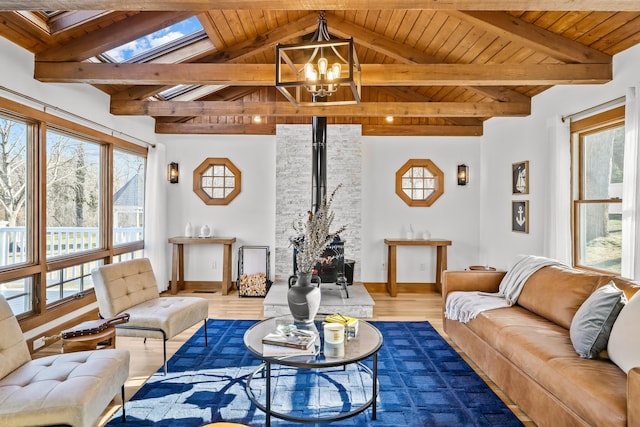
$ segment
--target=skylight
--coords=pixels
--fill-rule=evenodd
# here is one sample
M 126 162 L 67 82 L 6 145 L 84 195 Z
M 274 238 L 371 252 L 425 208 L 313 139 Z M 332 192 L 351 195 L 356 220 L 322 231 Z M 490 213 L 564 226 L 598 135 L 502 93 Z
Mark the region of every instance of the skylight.
M 172 25 L 147 35 L 105 52 L 103 55 L 112 62 L 120 63 L 125 62 L 136 62 L 153 52 L 161 51 L 170 47 L 176 47 L 191 40 L 193 36 L 200 32 L 204 31 L 198 19 L 194 16 L 185 20 Z

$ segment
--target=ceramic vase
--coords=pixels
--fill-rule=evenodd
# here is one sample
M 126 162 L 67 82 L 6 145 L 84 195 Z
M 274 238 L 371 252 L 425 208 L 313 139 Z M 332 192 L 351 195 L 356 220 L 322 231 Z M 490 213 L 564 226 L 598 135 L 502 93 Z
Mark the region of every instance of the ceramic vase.
M 190 222 L 188 222 L 185 227 L 185 237 L 192 237 L 193 235 L 193 230 L 192 226 Z
M 321 296 L 320 285 L 321 280 L 320 277 L 311 273 L 297 272 L 299 274 L 289 277 L 289 289 L 287 295 L 287 299 L 290 311 L 295 323 L 300 323 L 305 324 L 312 323 L 319 309 Z

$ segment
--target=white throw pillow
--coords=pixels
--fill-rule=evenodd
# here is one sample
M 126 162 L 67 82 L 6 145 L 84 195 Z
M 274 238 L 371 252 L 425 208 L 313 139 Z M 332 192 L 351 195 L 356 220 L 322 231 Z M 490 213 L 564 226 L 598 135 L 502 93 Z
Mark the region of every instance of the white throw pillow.
M 638 324 L 640 324 L 640 292 L 637 292 L 628 302 L 619 314 L 617 319 L 613 326 L 610 336 L 607 349 L 609 357 L 613 362 L 625 372 L 628 373 L 632 368 L 640 366 L 640 341 L 637 337 L 638 331 Z
M 606 349 L 612 327 L 627 300 L 622 290 L 618 289 L 613 282 L 609 283 L 595 290 L 584 302 L 574 315 L 570 327 L 570 338 L 577 353 L 584 358 L 597 358 L 600 352 Z

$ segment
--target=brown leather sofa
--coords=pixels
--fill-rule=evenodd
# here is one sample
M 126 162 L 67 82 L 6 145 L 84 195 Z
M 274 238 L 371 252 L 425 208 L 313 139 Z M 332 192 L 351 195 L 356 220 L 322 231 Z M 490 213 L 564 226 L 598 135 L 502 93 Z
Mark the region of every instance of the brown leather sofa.
M 505 272 L 485 271 L 446 271 L 443 276 L 443 307 L 444 329 L 454 342 L 539 426 L 640 426 L 640 366 L 626 373 L 605 357 L 598 359 L 584 359 L 578 356 L 570 340 L 569 328 L 574 314 L 593 291 L 611 280 L 630 298 L 640 287 L 631 281 L 584 271 L 555 266 L 547 266 L 534 273 L 526 282 L 516 305 L 511 307 L 485 311 L 467 324 L 444 318 L 444 303 L 449 293 L 456 291 L 477 291 L 496 292 Z

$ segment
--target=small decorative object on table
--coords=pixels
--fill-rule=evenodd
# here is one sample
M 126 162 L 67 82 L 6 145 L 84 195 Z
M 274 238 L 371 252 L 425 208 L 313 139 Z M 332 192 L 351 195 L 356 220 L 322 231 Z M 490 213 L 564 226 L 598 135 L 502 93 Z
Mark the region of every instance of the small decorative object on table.
M 317 334 L 312 331 L 299 329 L 293 327 L 283 332 L 277 331 L 267 334 L 262 340 L 263 344 L 268 344 L 301 349 L 307 349 L 314 344 L 317 337 Z
M 296 233 L 290 240 L 297 251 L 296 256 L 296 264 L 298 268 L 297 276 L 290 276 L 290 285 L 287 296 L 289 307 L 295 322 L 302 323 L 312 323 L 320 305 L 320 298 L 319 277 L 313 278 L 313 268 L 322 258 L 324 251 L 338 234 L 345 230 L 346 226 L 340 227 L 337 231 L 331 232 L 330 230 L 335 214 L 331 210 L 331 204 L 337 191 L 342 185 L 338 185 L 328 199 L 324 199 L 315 213 L 308 210 L 305 218 L 301 218 L 294 222 L 293 228 Z M 312 283 L 317 280 L 318 286 Z M 291 283 L 295 279 L 295 284 Z
M 205 224 L 205 225 L 202 226 L 201 229 L 199 237 L 204 238 L 212 237 L 211 236 L 211 230 L 209 226 Z
M 326 323 L 337 323 L 342 324 L 345 328 L 345 335 L 347 339 L 351 339 L 356 337 L 358 333 L 358 319 L 353 317 L 345 316 L 337 313 L 332 315 L 327 316 L 324 321 Z
M 299 329 L 293 324 L 283 324 L 277 326 L 276 330 L 264 336 L 262 339 L 263 348 L 262 352 L 264 356 L 290 356 L 297 355 L 316 354 L 316 341 L 319 341 L 319 335 L 315 330 L 309 329 Z

